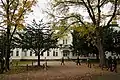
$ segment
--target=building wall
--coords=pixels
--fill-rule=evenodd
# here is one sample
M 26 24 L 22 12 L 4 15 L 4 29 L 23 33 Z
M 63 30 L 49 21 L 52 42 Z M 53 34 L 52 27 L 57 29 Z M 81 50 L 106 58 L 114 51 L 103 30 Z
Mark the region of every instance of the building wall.
M 72 34 L 69 32 L 66 37 L 65 35 L 64 37 L 59 39 L 58 44 L 67 45 L 72 45 Z
M 12 59 L 27 59 L 28 60 L 28 59 L 38 59 L 38 57 L 35 55 L 34 51 L 31 50 L 26 50 L 24 51 L 24 50 L 22 50 L 21 48 L 16 48 L 13 50 L 13 53 L 12 53 L 13 55 L 12 55 Z M 63 55 L 61 54 L 61 52 L 59 48 L 51 48 L 49 51 L 46 51 L 43 53 L 43 55 L 40 56 L 40 59 L 45 59 L 46 56 L 46 59 L 61 59 Z M 31 53 L 30 52 L 32 52 L 32 55 L 30 55 Z M 25 51 L 27 51 L 25 52 Z
M 78 56 L 74 56 L 71 51 L 69 47 L 70 47 L 71 44 L 72 46 L 72 37 L 71 33 L 68 33 L 67 36 L 62 37 L 64 38 L 59 39 L 58 44 L 58 45 L 62 45 L 58 47 L 60 48 L 50 48 L 49 51 L 45 51 L 43 54 L 43 55 L 40 56 L 40 59 L 45 59 L 46 56 L 46 59 L 51 59 L 49 60 L 54 59 L 60 59 L 64 56 L 65 59 L 69 59 L 68 58 L 72 59 L 76 59 L 77 57 Z M 35 52 L 31 50 L 23 50 L 20 48 L 15 48 L 14 50 L 13 48 L 12 59 L 16 59 L 21 60 L 21 59 L 25 60 L 34 59 L 32 60 L 37 60 L 38 58 L 37 54 L 36 56 L 35 53 Z M 80 59 L 84 59 L 88 57 L 81 56 L 83 57 L 80 57 Z M 69 52 L 66 52 L 67 51 Z

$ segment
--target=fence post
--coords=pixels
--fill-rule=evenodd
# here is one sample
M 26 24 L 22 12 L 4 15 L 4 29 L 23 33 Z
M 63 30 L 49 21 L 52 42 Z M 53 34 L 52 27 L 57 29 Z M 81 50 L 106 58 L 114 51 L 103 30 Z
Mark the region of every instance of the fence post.
M 45 70 L 47 70 L 47 61 L 45 56 Z
M 28 70 L 28 63 L 26 66 L 27 72 Z
M 32 62 L 32 67 L 33 65 L 33 60 Z

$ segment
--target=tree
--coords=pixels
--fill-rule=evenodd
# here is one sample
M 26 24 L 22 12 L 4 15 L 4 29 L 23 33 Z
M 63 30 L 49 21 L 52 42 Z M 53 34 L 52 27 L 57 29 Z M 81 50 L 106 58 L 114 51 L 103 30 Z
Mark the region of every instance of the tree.
M 113 51 L 111 52 L 116 51 L 114 52 L 119 53 L 120 51 L 119 49 L 120 45 L 120 43 L 119 45 L 120 39 L 119 37 L 120 33 L 119 35 L 120 31 L 116 30 L 113 28 L 109 27 L 109 28 L 104 29 L 104 37 L 103 35 L 104 39 L 104 45 L 103 43 L 104 47 L 104 50 L 107 51 Z
M 38 66 L 40 66 L 40 55 L 42 55 L 44 51 L 45 52 L 47 50 L 51 49 L 49 48 L 54 48 L 58 46 L 56 46 L 57 40 L 55 40 L 52 38 L 52 34 L 53 34 L 49 28 L 49 27 L 46 26 L 42 21 L 42 20 L 37 23 L 34 19 L 32 23 L 33 24 L 28 24 L 28 25 L 25 29 L 23 33 L 24 34 L 16 33 L 20 36 L 16 37 L 14 37 L 14 40 L 18 45 L 20 47 L 23 49 L 30 49 L 35 50 L 33 51 L 37 54 L 38 58 Z
M 73 39 L 73 43 L 72 41 L 73 47 L 72 45 L 73 49 L 73 53 L 75 54 L 76 52 L 79 56 L 81 54 L 85 54 L 89 53 L 88 43 L 86 39 L 85 41 L 85 38 L 81 37 L 80 36 L 79 32 L 75 31 L 73 31 L 72 35 Z
M 99 59 L 99 57 L 98 52 L 96 48 L 97 47 L 92 44 L 91 45 L 91 41 L 88 41 L 86 37 L 87 36 L 81 37 L 79 33 L 80 32 L 74 31 L 72 32 L 73 40 L 73 47 L 72 45 L 73 49 L 74 54 L 75 53 L 82 54 L 86 54 L 87 55 L 89 53 L 95 53 Z M 103 40 L 104 44 L 103 42 L 103 47 L 105 51 L 113 51 L 111 52 L 115 51 L 118 55 L 120 51 L 119 49 L 120 43 L 119 45 L 120 38 L 119 37 L 119 33 L 120 31 L 116 30 L 112 27 L 105 27 L 103 33 Z
M 86 36 L 82 37 L 80 36 L 79 32 L 75 31 L 73 31 L 72 34 L 73 40 L 72 45 L 73 43 L 72 49 L 73 47 L 73 51 L 74 55 L 76 52 L 79 56 L 81 54 L 88 55 L 88 53 L 93 53 L 97 55 L 97 59 L 98 57 L 98 52 L 96 48 L 97 47 L 92 44 L 91 45 L 91 41 L 88 41 L 86 38 Z
M 0 65 L 1 63 L 0 68 L 0 73 L 3 73 L 4 69 L 4 65 L 3 58 L 5 55 L 5 40 L 6 36 L 4 32 L 1 32 L 0 39 Z
M 100 65 L 102 68 L 105 64 L 105 61 L 103 45 L 103 34 L 104 28 L 102 28 L 106 25 L 107 28 L 111 23 L 111 21 L 116 17 L 114 16 L 119 15 L 119 5 L 120 1 L 118 0 L 53 0 L 52 5 L 53 3 L 53 5 L 52 9 L 53 8 L 54 13 L 48 13 L 54 18 L 55 18 L 57 26 L 55 25 L 56 27 L 59 26 L 60 22 L 64 21 L 68 24 L 64 30 L 66 31 L 69 27 L 77 27 L 78 30 L 79 28 L 80 33 L 84 34 L 82 35 L 87 35 L 87 39 L 89 39 L 93 42 L 90 42 L 97 47 L 99 53 L 100 59 Z M 111 10 L 107 13 L 103 13 L 103 8 L 105 8 L 105 4 L 106 6 L 109 2 L 110 3 L 112 4 L 108 7 L 111 7 Z M 89 20 L 89 22 L 87 22 L 83 19 L 85 19 L 81 12 L 78 11 L 82 10 L 83 9 L 87 14 L 88 12 L 88 16 L 87 16 Z M 73 10 L 72 8 L 73 11 L 76 7 L 78 10 L 77 10 L 78 12 L 74 12 L 74 11 L 70 13 L 71 12 L 69 12 L 72 6 Z M 109 20 L 106 20 L 107 19 Z M 95 29 L 92 29 L 93 28 Z
M 115 31 L 113 37 L 114 49 L 114 51 L 118 54 L 120 54 L 120 48 L 119 50 L 120 44 L 120 31 Z
M 6 51 L 5 56 L 6 62 L 5 60 L 6 64 L 5 62 L 6 68 L 4 69 L 9 70 L 9 65 L 10 49 L 11 41 L 14 34 L 17 28 L 18 29 L 22 29 L 24 26 L 24 21 L 25 15 L 29 13 L 30 11 L 31 13 L 31 7 L 37 2 L 34 0 L 1 0 L 0 5 L 0 10 L 1 8 L 0 14 L 1 18 L 0 25 L 4 30 L 5 28 L 6 36 L 6 42 L 5 46 L 6 44 L 5 51 Z

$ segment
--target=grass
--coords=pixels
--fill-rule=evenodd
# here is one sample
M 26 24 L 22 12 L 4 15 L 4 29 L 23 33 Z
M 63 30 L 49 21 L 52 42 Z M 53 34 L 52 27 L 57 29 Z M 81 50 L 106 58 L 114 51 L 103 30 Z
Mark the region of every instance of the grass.
M 23 65 L 27 64 L 25 65 L 29 64 L 32 64 L 32 62 L 35 63 L 35 61 L 24 61 L 14 60 L 13 62 L 12 60 L 12 64 L 13 66 L 17 65 L 21 65 L 19 66 Z
M 26 73 L 30 72 L 34 73 L 34 72 L 43 70 L 44 69 L 40 66 L 41 67 L 37 66 L 28 66 L 28 70 L 26 66 L 12 66 L 10 71 L 3 73 L 5 74 L 0 74 L 0 80 L 6 80 L 6 76 L 9 75 L 14 74 L 21 75 L 18 73 Z M 24 78 L 24 80 L 25 80 L 25 79 Z
M 31 64 L 32 61 L 18 61 L 13 61 L 13 64 L 15 64 L 15 66 L 11 66 L 11 70 L 8 72 L 1 75 L 0 73 L 0 80 L 6 80 L 1 78 L 4 78 L 7 73 L 7 75 L 11 74 L 15 74 L 20 75 L 19 73 L 25 73 L 30 72 L 35 73 L 37 71 L 41 71 L 44 69 L 42 67 L 34 66 L 28 66 L 28 71 L 26 66 L 19 66 L 25 64 L 26 65 L 27 64 Z M 93 77 L 93 79 L 91 80 L 114 80 L 112 79 L 117 80 L 119 80 L 117 78 L 119 77 L 118 74 L 117 74 L 113 72 L 111 72 L 113 73 L 107 72 L 111 74 L 107 74 L 103 72 L 107 71 L 104 69 L 102 72 L 101 70 L 98 66 L 98 63 L 96 63 L 94 67 L 96 74 L 92 75 Z M 120 64 L 118 67 L 119 73 L 120 71 Z M 16 65 L 17 62 L 20 64 L 17 66 Z M 50 67 L 51 71 L 54 67 Z M 104 75 L 101 74 L 104 73 Z M 75 80 L 74 78 L 73 80 Z M 88 80 L 87 78 L 86 80 Z M 112 78 L 113 77 L 115 78 Z
M 35 65 L 32 66 L 32 62 L 35 63 L 37 61 L 16 61 L 18 60 L 14 61 L 13 61 L 11 66 L 10 64 L 11 70 L 8 72 L 4 74 L 13 74 L 25 72 L 30 71 L 34 71 L 43 69 L 42 65 L 41 67 L 39 67 Z M 94 68 L 97 69 L 99 68 L 98 63 L 94 63 L 95 67 L 94 65 Z M 118 70 L 120 70 L 120 66 L 119 65 Z M 27 66 L 28 63 L 28 68 Z
M 6 74 L 15 74 L 22 73 L 30 71 L 34 71 L 41 70 L 42 69 L 41 65 L 40 67 L 36 65 L 33 65 L 31 64 L 37 62 L 35 61 L 21 61 L 16 60 L 12 61 L 12 64 L 10 66 L 10 71 L 3 73 Z M 27 67 L 27 65 L 28 65 L 28 66 Z
M 38 66 L 27 66 L 29 67 L 25 66 L 13 66 L 10 71 L 9 71 L 4 74 L 13 74 L 24 73 L 30 71 L 37 71 L 42 69 L 41 65 L 40 67 Z

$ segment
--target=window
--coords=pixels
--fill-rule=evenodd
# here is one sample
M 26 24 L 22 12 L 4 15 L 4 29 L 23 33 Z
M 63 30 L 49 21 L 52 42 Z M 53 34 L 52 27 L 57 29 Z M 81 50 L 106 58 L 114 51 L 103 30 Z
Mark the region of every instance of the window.
M 49 51 L 47 51 L 47 56 L 49 56 Z
M 58 52 L 57 51 L 53 51 L 53 56 L 58 56 Z
M 55 56 L 55 51 L 53 51 L 53 56 Z
M 17 49 L 16 54 L 16 56 L 19 56 L 19 51 Z
M 30 56 L 32 56 L 32 51 L 30 51 Z
M 43 53 L 41 53 L 41 56 L 43 56 Z
M 58 56 L 58 52 L 56 52 L 56 56 Z
M 35 53 L 35 56 L 37 56 L 37 53 Z
M 67 53 L 63 53 L 63 56 L 67 56 Z
M 13 51 L 11 51 L 11 56 L 13 56 Z
M 65 43 L 63 38 L 63 45 Z
M 66 45 L 67 43 L 67 38 L 66 40 Z
M 63 56 L 68 56 L 70 52 L 69 50 L 63 50 Z

